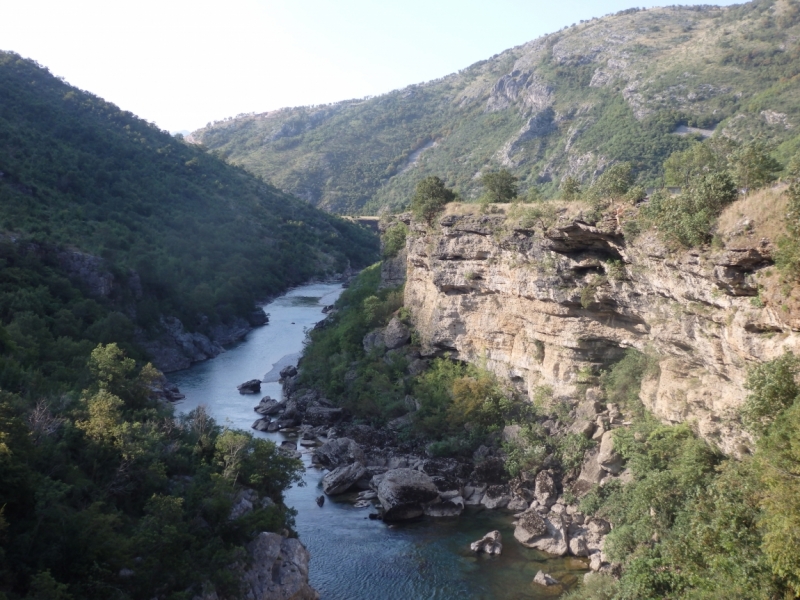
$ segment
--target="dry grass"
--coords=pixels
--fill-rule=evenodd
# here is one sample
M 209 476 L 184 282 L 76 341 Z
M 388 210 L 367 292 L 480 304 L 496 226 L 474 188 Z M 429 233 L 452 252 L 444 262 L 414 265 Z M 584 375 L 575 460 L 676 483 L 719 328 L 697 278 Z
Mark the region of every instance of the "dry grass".
M 574 219 L 579 217 L 583 213 L 587 212 L 588 208 L 586 203 L 579 201 L 548 200 L 541 204 L 533 203 L 521 204 L 517 205 L 509 203 L 495 203 L 487 205 L 486 214 L 500 214 L 507 215 L 513 206 L 519 206 L 523 209 L 546 205 L 552 208 L 558 214 L 560 219 Z M 446 205 L 443 215 L 476 215 L 481 214 L 482 206 L 477 203 L 463 203 L 453 202 Z
M 786 189 L 785 184 L 775 187 L 757 191 L 748 196 L 738 200 L 724 210 L 719 218 L 717 226 L 717 234 L 721 236 L 728 247 L 750 246 L 765 238 L 774 243 L 782 236 L 786 234 L 786 229 L 785 225 L 788 199 L 785 193 Z

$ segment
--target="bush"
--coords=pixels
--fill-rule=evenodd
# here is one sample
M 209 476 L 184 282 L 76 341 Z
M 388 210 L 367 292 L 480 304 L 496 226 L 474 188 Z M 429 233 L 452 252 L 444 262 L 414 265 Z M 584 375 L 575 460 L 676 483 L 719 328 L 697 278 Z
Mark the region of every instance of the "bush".
M 397 255 L 401 250 L 405 248 L 406 239 L 408 234 L 408 227 L 402 222 L 397 222 L 385 231 L 383 238 L 383 248 L 382 253 L 384 258 L 391 258 Z
M 759 435 L 763 434 L 779 415 L 794 403 L 800 392 L 796 379 L 800 362 L 791 352 L 786 352 L 780 357 L 774 360 L 754 366 L 749 372 L 745 387 L 750 392 L 740 412 L 743 423 L 751 431 Z
M 442 180 L 436 176 L 428 176 L 419 182 L 416 187 L 415 193 L 411 202 L 411 210 L 416 218 L 430 224 L 435 216 L 442 211 L 446 204 L 455 200 L 457 196 L 455 192 L 447 188 Z
M 647 205 L 642 208 L 641 216 L 646 223 L 656 226 L 660 235 L 667 241 L 689 247 L 698 246 L 711 240 L 711 228 L 724 207 L 736 200 L 738 194 L 735 183 L 727 172 L 719 172 L 702 176 L 694 186 L 673 197 L 662 191 L 656 192 Z

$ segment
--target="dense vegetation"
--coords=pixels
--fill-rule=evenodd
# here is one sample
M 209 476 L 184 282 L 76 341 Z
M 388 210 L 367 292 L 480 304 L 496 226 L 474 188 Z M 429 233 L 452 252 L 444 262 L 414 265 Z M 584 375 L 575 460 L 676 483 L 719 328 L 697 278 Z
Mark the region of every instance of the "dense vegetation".
M 118 280 L 126 281 L 132 268 L 138 273 L 143 293 L 135 301 L 136 320 L 145 327 L 156 323 L 160 313 L 177 315 L 191 329 L 205 317 L 212 323 L 249 313 L 255 300 L 324 272 L 341 272 L 349 262 L 356 266 L 374 258 L 377 244 L 370 234 L 355 225 L 323 213 L 133 116 L 109 103 L 58 80 L 36 64 L 9 52 L 0 54 L 0 226 L 10 239 L 73 247 L 103 257 Z
M 250 314 L 256 300 L 316 275 L 330 274 L 371 261 L 378 252 L 375 237 L 355 224 L 327 215 L 90 94 L 71 87 L 32 62 L 9 52 L 0 56 L 0 599 L 191 598 L 207 589 L 229 598 L 240 596 L 238 568 L 247 566 L 243 545 L 259 531 L 279 531 L 291 526 L 292 515 L 281 503 L 284 488 L 298 480 L 299 463 L 280 454 L 274 445 L 216 425 L 202 410 L 176 420 L 170 407 L 151 396 L 161 377 L 149 364 L 136 342 L 157 330 L 162 315 L 179 317 L 188 329 L 201 330 Z M 261 497 L 254 510 L 232 521 L 231 509 L 245 486 Z
M 257 531 L 279 531 L 291 523 L 291 515 L 282 504 L 282 491 L 299 478 L 300 462 L 283 456 L 272 443 L 217 426 L 201 409 L 174 421 L 171 407 L 150 399 L 150 386 L 158 374 L 150 365 L 139 367 L 114 344 L 96 347 L 88 363 L 89 374 L 84 391 L 39 399 L 34 402 L 21 395 L 0 391 L 0 597 L 57 600 L 151 598 L 184 599 L 202 592 L 204 586 L 213 586 L 223 597 L 238 597 L 240 581 L 232 564 L 247 562 L 242 546 Z M 256 491 L 265 501 L 240 519 L 229 518 L 238 491 L 244 486 Z
M 800 430 L 800 389 L 796 382 L 799 362 L 791 353 L 751 369 L 747 384 L 750 395 L 742 410 L 743 423 L 757 436 L 756 453 L 739 461 L 727 458 L 696 437 L 687 425 L 671 426 L 660 423 L 640 409 L 634 426 L 615 430 L 614 446 L 626 459 L 635 481 L 626 485 L 612 484 L 596 489 L 582 500 L 581 509 L 608 518 L 615 525 L 607 540 L 605 551 L 609 559 L 623 563 L 622 579 L 589 582 L 586 587 L 569 595 L 570 600 L 581 598 L 627 600 L 654 598 L 728 599 L 774 599 L 800 596 L 800 566 L 796 554 L 800 517 L 799 495 L 800 456 L 796 444 Z M 628 410 L 635 406 L 639 384 L 648 374 L 648 358 L 632 351 L 603 378 L 607 395 L 618 400 L 626 396 Z
M 395 210 L 407 207 L 417 181 L 436 174 L 465 199 L 477 198 L 484 190 L 479 174 L 504 168 L 517 178 L 521 196 L 536 185 L 547 198 L 558 195 L 560 183 L 569 178 L 586 188 L 609 163 L 630 162 L 635 176 L 643 186 L 659 185 L 663 178 L 662 164 L 672 153 L 688 148 L 700 134 L 677 129 L 682 126 L 713 129 L 745 143 L 755 138 L 770 143 L 782 163 L 800 149 L 800 110 L 796 101 L 800 70 L 800 8 L 789 0 L 755 0 L 735 7 L 675 7 L 629 11 L 582 23 L 505 52 L 446 77 L 373 98 L 325 106 L 288 109 L 262 115 L 243 116 L 210 125 L 192 135 L 230 160 L 317 205 L 342 213 L 374 213 L 385 207 Z

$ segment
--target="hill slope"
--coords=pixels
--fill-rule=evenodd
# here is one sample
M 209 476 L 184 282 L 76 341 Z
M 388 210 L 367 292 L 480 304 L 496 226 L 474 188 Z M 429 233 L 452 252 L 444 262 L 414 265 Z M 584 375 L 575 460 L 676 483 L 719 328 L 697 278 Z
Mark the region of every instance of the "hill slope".
M 71 87 L 31 61 L 3 52 L 0 56 L 0 231 L 10 245 L 3 253 L 15 264 L 41 260 L 67 278 L 80 281 L 85 293 L 118 315 L 108 332 L 93 342 L 130 341 L 135 327 L 157 333 L 165 315 L 178 317 L 189 330 L 209 331 L 251 314 L 255 298 L 268 296 L 316 275 L 336 273 L 373 261 L 378 247 L 374 236 L 350 222 L 328 215 L 177 138 L 93 95 Z M 9 328 L 27 312 L 37 313 L 52 332 L 53 312 L 64 308 L 64 299 L 46 285 L 36 284 L 41 301 L 14 303 L 10 295 L 0 298 L 4 325 Z M 7 294 L 19 293 L 19 280 L 7 282 Z M 83 319 L 86 327 L 101 316 Z
M 438 174 L 468 198 L 481 192 L 475 176 L 482 170 L 505 167 L 521 178 L 522 188 L 538 183 L 546 194 L 554 195 L 559 182 L 569 174 L 588 182 L 613 161 L 632 160 L 644 184 L 658 179 L 663 159 L 714 129 L 738 138 L 762 137 L 777 145 L 779 156 L 789 156 L 799 145 L 800 6 L 788 0 L 760 0 L 733 7 L 675 7 L 629 11 L 579 24 L 506 51 L 439 80 L 412 86 L 378 97 L 323 106 L 293 108 L 217 122 L 192 134 L 192 138 L 231 161 L 328 211 L 367 213 L 405 206 L 416 181 L 429 174 Z

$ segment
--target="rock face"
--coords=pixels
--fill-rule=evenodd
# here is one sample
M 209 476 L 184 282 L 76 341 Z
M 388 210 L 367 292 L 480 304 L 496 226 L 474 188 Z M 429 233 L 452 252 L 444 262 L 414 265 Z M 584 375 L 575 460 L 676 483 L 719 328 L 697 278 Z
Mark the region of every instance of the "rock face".
M 696 421 L 699 433 L 732 455 L 750 438 L 741 432 L 735 413 L 746 395 L 743 387 L 748 365 L 778 357 L 786 350 L 800 352 L 800 320 L 791 313 L 752 304 L 751 300 L 759 288 L 753 279 L 772 262 L 769 251 L 762 246 L 717 250 L 672 252 L 648 232 L 629 243 L 613 219 L 591 227 L 580 220 L 579 209 L 567 207 L 553 223 L 522 225 L 503 214 L 445 214 L 433 229 L 412 222 L 407 244 L 408 255 L 405 306 L 411 311 L 427 357 L 448 352 L 454 358 L 471 362 L 482 361 L 500 376 L 513 378 L 532 397 L 539 386 L 551 386 L 555 398 L 577 398 L 580 372 L 603 366 L 621 358 L 628 347 L 657 355 L 658 365 L 647 374 L 642 391 L 642 401 L 655 415 L 668 422 Z M 584 423 L 579 432 L 589 434 L 590 426 Z M 592 422 L 590 405 L 584 420 Z
M 309 553 L 297 539 L 286 538 L 274 533 L 262 532 L 246 547 L 252 558 L 252 564 L 243 577 L 246 586 L 245 599 L 250 600 L 319 600 L 319 595 L 308 583 Z
M 378 497 L 384 510 L 384 521 L 391 522 L 412 519 L 424 514 L 424 505 L 438 498 L 439 493 L 430 476 L 418 471 L 406 468 L 400 468 L 387 471 L 383 476 L 378 486 Z

